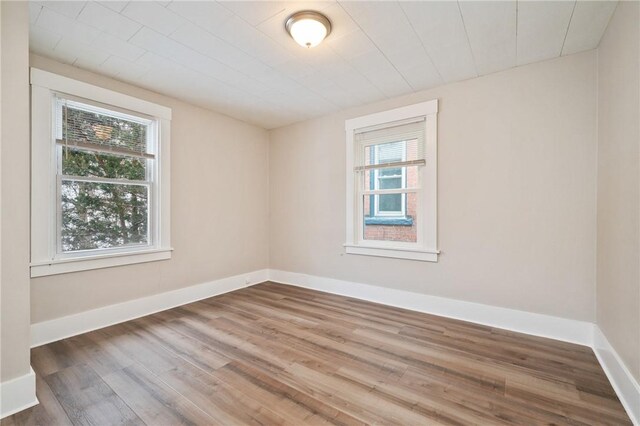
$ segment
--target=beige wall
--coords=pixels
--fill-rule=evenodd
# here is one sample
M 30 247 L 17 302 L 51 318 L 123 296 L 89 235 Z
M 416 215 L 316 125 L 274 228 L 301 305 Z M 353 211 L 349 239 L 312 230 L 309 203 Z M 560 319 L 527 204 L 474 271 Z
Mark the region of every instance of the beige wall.
M 519 68 L 341 112 L 269 132 L 192 105 L 33 55 L 31 65 L 172 107 L 172 244 L 175 249 L 173 260 L 31 279 L 31 322 L 37 322 L 266 267 L 342 279 L 576 319 L 597 322 L 638 379 L 640 376 L 640 112 L 638 3 L 620 3 L 598 52 L 593 51 Z M 435 98 L 440 99 L 439 130 L 439 238 L 442 255 L 436 264 L 342 254 L 345 229 L 344 119 Z M 28 161 L 27 10 L 24 4 L 2 2 L 1 132 L 1 301 L 2 381 L 28 372 L 29 277 L 28 272 Z
M 288 126 L 270 132 L 270 268 L 347 280 L 593 322 L 595 315 L 596 146 L 596 52 L 590 51 L 462 82 Z M 439 243 L 442 254 L 438 263 L 421 262 L 342 254 L 345 235 L 345 119 L 434 98 L 440 99 L 438 163 Z
M 28 73 L 28 3 L 18 2 L 0 2 L 1 15 L 0 32 L 1 67 L 0 72 L 1 85 L 0 112 L 1 128 L 0 139 L 1 225 L 0 257 L 3 261 L 0 277 L 0 340 L 1 344 L 0 361 L 0 381 L 5 381 L 29 373 L 29 203 L 29 96 Z
M 637 379 L 640 380 L 640 118 L 640 4 L 636 2 L 620 2 L 600 45 L 598 55 L 598 145 L 598 194 L 597 271 L 597 323 Z
M 265 130 L 195 106 L 40 57 L 32 56 L 30 65 L 171 107 L 173 111 L 171 142 L 172 245 L 174 249 L 172 260 L 31 279 L 31 302 L 33 323 L 120 302 L 268 267 L 268 135 Z

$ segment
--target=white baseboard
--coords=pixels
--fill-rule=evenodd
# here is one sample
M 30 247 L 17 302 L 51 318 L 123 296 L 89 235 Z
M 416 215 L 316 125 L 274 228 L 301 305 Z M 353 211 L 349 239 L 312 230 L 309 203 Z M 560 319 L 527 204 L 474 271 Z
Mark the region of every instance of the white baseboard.
M 406 309 L 457 319 L 537 336 L 549 338 L 592 347 L 601 365 L 634 425 L 640 426 L 640 386 L 629 371 L 597 325 L 589 322 L 556 317 L 511 309 L 439 297 L 359 283 L 278 270 L 270 269 L 268 278 L 272 281 L 329 293 L 341 295 Z
M 282 283 L 355 298 L 411 310 L 463 320 L 490 326 L 589 346 L 593 345 L 593 324 L 585 321 L 580 321 L 475 303 L 353 282 L 271 269 L 263 269 L 175 290 L 50 320 L 31 324 L 31 348 L 133 319 L 270 280 Z
M 100 308 L 46 321 L 31 324 L 31 347 L 35 347 L 76 335 L 130 320 L 200 300 L 232 291 L 266 281 L 268 277 L 268 269 L 263 269 L 175 290 Z
M 592 323 L 464 301 L 335 279 L 271 269 L 264 269 L 105 307 L 31 325 L 31 342 L 34 347 L 192 302 L 257 284 L 269 280 L 281 283 L 355 298 L 397 307 L 471 322 L 523 333 L 592 347 L 600 363 L 634 424 L 640 425 L 640 387 L 598 327 Z M 39 403 L 35 397 L 35 376 L 32 370 L 28 375 L 0 384 L 2 403 L 0 413 L 3 417 Z M 10 388 L 15 390 L 7 393 Z
M 39 402 L 36 396 L 36 378 L 33 369 L 30 369 L 30 372 L 22 376 L 0 383 L 0 419 L 8 416 L 38 404 Z
M 625 365 L 606 337 L 597 325 L 594 328 L 594 343 L 593 348 L 597 358 L 632 421 L 636 425 L 640 425 L 640 385 Z
M 397 307 L 476 323 L 513 331 L 589 346 L 592 346 L 593 336 L 593 323 L 534 313 L 440 297 L 359 283 L 270 269 L 268 278 L 272 281 L 355 298 Z

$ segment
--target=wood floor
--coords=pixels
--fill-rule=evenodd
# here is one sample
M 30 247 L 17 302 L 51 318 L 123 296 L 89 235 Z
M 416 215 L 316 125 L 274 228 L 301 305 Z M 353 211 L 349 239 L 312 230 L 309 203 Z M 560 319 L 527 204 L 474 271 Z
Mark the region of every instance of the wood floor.
M 32 352 L 32 364 L 37 374 L 37 394 L 42 404 L 1 421 L 3 426 L 18 424 L 64 425 L 69 424 L 225 425 L 384 424 L 416 425 L 519 424 L 631 424 L 590 348 L 394 308 L 274 283 L 266 283 L 36 348 Z

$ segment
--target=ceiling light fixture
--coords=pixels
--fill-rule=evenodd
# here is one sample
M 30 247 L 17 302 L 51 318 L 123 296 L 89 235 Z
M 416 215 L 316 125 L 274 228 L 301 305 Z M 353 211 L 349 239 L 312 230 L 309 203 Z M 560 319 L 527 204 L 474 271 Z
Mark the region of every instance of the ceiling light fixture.
M 327 17 L 315 11 L 301 11 L 295 13 L 288 18 L 285 24 L 286 30 L 296 42 L 302 46 L 307 48 L 314 47 L 321 43 L 331 32 L 331 23 Z

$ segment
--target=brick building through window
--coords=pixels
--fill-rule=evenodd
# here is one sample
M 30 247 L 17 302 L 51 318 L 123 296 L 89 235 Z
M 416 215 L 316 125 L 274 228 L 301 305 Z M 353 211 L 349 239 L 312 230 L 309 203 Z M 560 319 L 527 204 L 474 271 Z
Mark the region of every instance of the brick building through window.
M 417 214 L 418 192 L 411 192 L 404 194 L 383 194 L 369 195 L 363 200 L 364 212 L 364 229 L 363 235 L 365 240 L 417 242 Z M 367 170 L 365 174 L 365 185 L 371 190 L 417 188 L 419 174 L 416 166 L 394 167 Z M 417 157 L 418 145 L 414 139 L 410 141 L 400 141 L 374 145 L 366 149 L 367 162 L 372 165 L 399 162 Z

